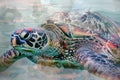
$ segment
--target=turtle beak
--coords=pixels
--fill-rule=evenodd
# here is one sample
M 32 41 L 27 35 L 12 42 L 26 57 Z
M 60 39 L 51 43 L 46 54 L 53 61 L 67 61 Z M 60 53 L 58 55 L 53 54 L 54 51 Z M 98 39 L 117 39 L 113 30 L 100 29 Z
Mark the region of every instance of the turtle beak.
M 21 45 L 25 43 L 25 41 L 24 40 L 20 40 L 22 39 L 17 35 L 12 35 L 11 40 L 11 44 L 13 47 Z
M 11 38 L 11 44 L 12 46 L 16 46 L 17 45 L 16 42 L 16 38 L 14 37 L 15 38 Z

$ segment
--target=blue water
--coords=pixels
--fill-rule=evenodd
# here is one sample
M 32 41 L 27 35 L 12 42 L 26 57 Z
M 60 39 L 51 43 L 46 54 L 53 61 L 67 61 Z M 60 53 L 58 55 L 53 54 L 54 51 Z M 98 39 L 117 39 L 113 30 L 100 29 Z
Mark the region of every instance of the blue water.
M 90 10 L 91 11 L 95 11 L 99 12 L 104 15 L 107 16 L 111 17 L 112 19 L 117 21 L 120 22 L 120 7 L 119 9 L 120 1 L 118 0 L 76 0 L 41 0 L 41 3 L 40 0 L 0 0 L 0 51 L 1 51 L 0 55 L 1 55 L 7 50 L 11 48 L 10 43 L 10 36 L 13 31 L 19 28 L 30 27 L 37 27 L 46 20 L 49 16 L 55 12 L 62 11 L 69 11 L 73 9 L 85 10 L 86 11 Z M 0 80 L 104 80 L 91 74 L 85 70 L 83 71 L 79 70 L 65 69 L 60 69 L 47 67 L 41 66 L 36 65 L 25 58 L 20 60 L 15 63 L 9 68 L 4 72 L 0 74 Z

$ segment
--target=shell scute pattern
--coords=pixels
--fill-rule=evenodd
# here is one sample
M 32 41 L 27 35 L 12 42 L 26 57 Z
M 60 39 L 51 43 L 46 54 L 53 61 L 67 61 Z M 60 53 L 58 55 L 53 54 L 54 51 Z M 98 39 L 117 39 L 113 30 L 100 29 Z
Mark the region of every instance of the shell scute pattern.
M 111 48 L 109 45 L 115 46 L 112 49 L 117 48 L 120 46 L 116 43 L 116 39 L 119 39 L 119 36 L 113 31 L 111 30 L 115 30 L 114 25 L 110 20 L 105 18 L 97 13 L 95 13 L 87 12 L 83 14 L 79 12 L 72 12 L 68 13 L 57 13 L 52 16 L 47 22 L 41 26 L 41 29 L 22 29 L 15 32 L 11 39 L 12 43 L 14 49 L 9 51 L 4 55 L 2 56 L 7 60 L 10 56 L 10 59 L 15 58 L 10 55 L 14 54 L 13 55 L 17 53 L 20 57 L 21 56 L 18 52 L 18 51 L 26 57 L 27 54 L 27 58 L 36 63 L 43 63 L 44 65 L 48 65 L 51 63 L 56 66 L 58 65 L 56 63 L 60 64 L 65 67 L 69 68 L 77 68 L 81 69 L 81 65 L 89 71 L 93 73 L 104 77 L 111 78 L 111 80 L 115 80 L 113 79 L 119 80 L 120 78 L 120 74 L 119 76 L 120 71 L 120 67 L 117 66 L 113 58 L 114 58 L 112 54 L 111 55 Z M 18 47 L 16 49 L 14 46 L 15 42 L 14 42 L 15 40 Z M 24 45 L 21 44 L 25 43 L 24 44 Z M 19 46 L 22 45 L 22 47 Z M 18 50 L 17 52 L 15 51 Z M 48 62 L 46 61 L 49 60 Z
M 60 27 L 64 32 L 65 33 L 69 35 L 69 34 L 73 36 L 70 38 L 78 38 L 85 39 L 83 38 L 87 39 L 87 38 L 92 41 L 96 41 L 97 42 L 93 42 L 93 44 L 94 48 L 98 48 L 95 50 L 99 51 L 97 50 L 102 50 L 101 53 L 103 52 L 108 54 L 112 51 L 110 51 L 106 48 L 108 48 L 109 45 L 110 48 L 114 48 L 114 50 L 116 46 L 117 48 L 119 44 L 119 40 L 118 42 L 120 36 L 116 33 L 118 33 L 117 28 L 118 30 L 118 25 L 113 21 L 106 17 L 96 12 L 92 12 L 94 13 L 87 11 L 89 12 L 82 13 L 78 11 L 72 11 L 66 14 L 66 13 L 57 14 L 57 12 L 54 17 L 54 15 L 53 14 L 52 18 L 50 18 L 54 23 L 59 24 L 65 25 L 64 27 L 68 28 L 67 29 L 66 31 L 63 27 Z M 56 15 L 60 17 L 56 17 L 55 16 L 57 16 Z M 76 30 L 73 29 L 77 28 L 76 29 Z M 60 18 L 63 17 L 65 18 Z M 78 35 L 75 34 L 77 33 Z M 116 53 L 111 53 L 114 54 Z M 81 41 L 80 43 L 82 43 Z M 106 46 L 107 44 L 108 46 Z M 118 52 L 117 54 L 119 54 Z M 77 44 L 76 45 L 77 47 Z
M 89 31 L 91 35 L 92 34 L 97 34 L 101 37 L 106 39 L 107 40 L 109 38 L 113 38 L 111 37 L 113 36 L 109 37 L 109 34 L 114 34 L 115 28 L 112 26 L 116 26 L 112 23 L 114 22 L 112 22 L 101 15 L 99 13 L 95 12 L 94 13 L 88 12 L 84 13 L 84 14 L 77 11 L 76 13 L 76 11 L 74 12 L 75 11 L 71 12 L 66 15 L 66 13 L 58 14 L 57 13 L 51 18 L 49 19 L 53 20 L 53 22 L 58 24 L 62 24 L 66 25 L 65 28 L 66 26 L 69 30 L 69 31 L 71 34 L 75 32 L 71 30 L 72 28 L 76 27 L 76 28 L 81 30 L 82 31 L 86 33 Z M 56 15 L 59 15 L 59 17 L 56 17 Z M 63 17 L 65 18 L 61 18 L 61 16 Z M 64 31 L 67 33 L 65 29 Z M 110 31 L 113 30 L 114 30 L 114 31 Z M 109 28 L 111 29 L 108 29 Z

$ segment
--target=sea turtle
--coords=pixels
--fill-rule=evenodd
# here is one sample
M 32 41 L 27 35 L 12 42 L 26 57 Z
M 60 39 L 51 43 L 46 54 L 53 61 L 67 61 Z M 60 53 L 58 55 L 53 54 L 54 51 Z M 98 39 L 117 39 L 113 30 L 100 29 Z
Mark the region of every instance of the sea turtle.
M 5 52 L 0 58 L 0 70 L 2 71 L 9 67 L 12 64 L 19 59 L 26 57 L 35 63 L 53 67 L 53 66 L 57 66 L 58 68 L 62 67 L 67 68 L 78 69 L 82 69 L 80 70 L 86 69 L 90 72 L 94 74 L 109 80 L 120 80 L 120 65 L 118 64 L 120 59 L 120 40 L 119 33 L 117 33 L 119 28 L 116 23 L 112 20 L 103 16 L 96 12 L 92 12 L 88 11 L 89 12 L 82 13 L 78 11 L 72 11 L 68 13 L 60 12 L 58 12 L 53 15 L 42 25 L 40 25 L 40 27 L 36 29 L 32 28 L 25 28 L 16 30 L 11 36 L 11 44 L 13 48 Z

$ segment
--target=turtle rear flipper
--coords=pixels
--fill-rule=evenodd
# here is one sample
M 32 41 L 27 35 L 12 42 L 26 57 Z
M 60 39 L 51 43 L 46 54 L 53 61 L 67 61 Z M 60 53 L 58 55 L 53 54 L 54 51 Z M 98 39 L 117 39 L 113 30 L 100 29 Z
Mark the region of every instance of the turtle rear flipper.
M 104 78 L 108 80 L 120 80 L 120 65 L 115 64 L 114 61 L 113 61 L 106 56 L 102 54 L 95 53 L 95 52 L 89 49 L 85 48 L 81 48 L 79 49 L 78 50 L 76 56 L 77 57 L 77 61 L 81 64 L 90 72 L 96 75 L 100 75 L 99 76 Z

